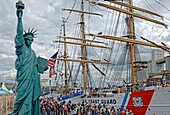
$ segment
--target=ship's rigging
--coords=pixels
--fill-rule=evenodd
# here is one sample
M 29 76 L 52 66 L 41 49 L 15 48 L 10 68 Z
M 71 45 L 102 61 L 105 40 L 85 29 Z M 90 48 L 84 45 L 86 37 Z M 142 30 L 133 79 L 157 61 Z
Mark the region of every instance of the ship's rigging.
M 162 48 L 163 50 L 170 51 L 170 50 L 167 46 L 155 44 L 151 42 L 147 43 L 148 40 L 140 35 L 141 38 L 146 40 L 147 42 L 138 41 L 135 33 L 134 22 L 134 17 L 142 19 L 162 26 L 167 27 L 167 25 L 160 21 L 135 13 L 134 10 L 142 12 L 156 16 L 162 19 L 163 16 L 153 12 L 140 8 L 133 6 L 132 0 L 128 0 L 128 3 L 112 0 L 105 0 L 105 2 L 95 1 L 86 0 L 85 2 L 89 2 L 89 5 L 94 8 L 99 6 L 112 10 L 108 12 L 114 11 L 115 15 L 114 18 L 118 20 L 111 23 L 115 25 L 114 28 L 114 32 L 112 29 L 112 35 L 107 35 L 106 36 L 107 32 L 103 32 L 99 34 L 95 34 L 86 31 L 86 24 L 84 15 L 95 15 L 101 17 L 102 15 L 98 13 L 84 11 L 84 1 L 82 0 L 81 3 L 81 10 L 67 9 L 63 9 L 70 12 L 80 13 L 81 17 L 80 22 L 77 22 L 77 25 L 80 25 L 80 37 L 67 37 L 64 29 L 63 28 L 64 35 L 59 37 L 64 39 L 64 41 L 60 40 L 54 41 L 57 42 L 64 43 L 64 57 L 56 60 L 63 60 L 65 63 L 65 85 L 67 86 L 69 80 L 70 82 L 74 74 L 71 72 L 75 71 L 73 68 L 73 62 L 79 62 L 77 71 L 83 71 L 83 84 L 84 90 L 86 90 L 87 82 L 90 82 L 90 86 L 93 87 L 94 85 L 94 80 L 95 72 L 91 73 L 90 70 L 93 67 L 89 67 L 90 63 L 100 74 L 98 79 L 100 80 L 100 86 L 105 86 L 106 82 L 111 81 L 115 83 L 120 84 L 118 81 L 122 78 L 124 82 L 126 78 L 120 77 L 126 74 L 121 72 L 124 71 L 124 64 L 130 64 L 132 65 L 125 69 L 130 70 L 131 66 L 131 71 L 125 75 L 131 74 L 131 79 L 133 84 L 137 84 L 136 75 L 137 77 L 137 72 L 146 67 L 146 62 L 142 62 L 140 56 L 135 56 L 135 54 L 139 54 L 139 50 L 137 48 L 136 44 L 152 47 Z M 81 55 L 79 59 L 70 59 L 66 57 L 68 50 L 66 47 L 66 44 L 81 45 Z M 125 34 L 126 29 L 122 29 L 124 34 L 123 33 L 120 37 L 116 37 L 118 32 L 120 19 L 122 19 L 121 14 L 126 14 L 126 23 L 127 33 Z M 115 52 L 113 52 L 117 44 L 115 45 L 115 41 L 125 42 L 123 46 L 118 46 L 124 49 L 122 51 L 118 49 L 118 53 L 120 53 L 120 58 L 117 60 L 112 58 Z M 89 54 L 89 50 L 93 50 L 96 46 L 96 48 L 100 48 L 102 49 L 97 51 L 102 53 L 99 55 L 103 57 L 96 59 L 91 59 Z M 77 72 L 74 75 L 74 83 L 76 80 L 76 78 L 81 75 Z M 69 69 L 67 69 L 68 65 L 66 65 L 70 60 L 72 62 Z M 101 66 L 100 68 L 95 64 L 100 64 Z M 126 51 L 130 48 L 130 52 Z M 128 55 L 132 58 L 127 58 Z M 68 78 L 67 73 L 70 73 Z M 107 65 L 106 68 L 102 66 Z M 78 40 L 80 42 L 74 42 Z M 68 18 L 65 20 L 68 21 Z M 82 65 L 82 68 L 79 67 Z M 105 40 L 101 40 L 101 38 Z M 128 61 L 124 60 L 128 59 Z M 69 16 L 70 18 L 70 13 Z

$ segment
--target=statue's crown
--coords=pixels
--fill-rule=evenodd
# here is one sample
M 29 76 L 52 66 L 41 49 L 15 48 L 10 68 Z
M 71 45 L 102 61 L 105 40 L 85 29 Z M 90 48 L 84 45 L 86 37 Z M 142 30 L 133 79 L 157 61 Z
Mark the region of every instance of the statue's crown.
M 35 29 L 33 27 L 30 31 L 30 27 L 27 32 L 25 31 L 24 30 L 24 35 L 23 36 L 25 37 L 29 35 L 31 35 L 34 39 L 35 37 L 35 35 L 39 34 L 35 32 L 37 32 L 37 30 L 33 30 Z

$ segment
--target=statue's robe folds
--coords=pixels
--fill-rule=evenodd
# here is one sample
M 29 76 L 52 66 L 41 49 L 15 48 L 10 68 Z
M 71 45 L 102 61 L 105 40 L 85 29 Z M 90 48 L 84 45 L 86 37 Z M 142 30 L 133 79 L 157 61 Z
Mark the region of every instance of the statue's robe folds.
M 17 59 L 15 64 L 17 71 L 16 81 L 18 82 L 17 89 L 17 94 L 14 105 L 14 109 L 12 115 L 40 115 L 40 107 L 39 96 L 41 95 L 40 80 L 37 69 L 37 58 L 35 52 L 30 48 L 32 47 L 27 47 L 25 44 L 23 35 L 21 36 L 16 36 L 15 39 L 16 51 Z

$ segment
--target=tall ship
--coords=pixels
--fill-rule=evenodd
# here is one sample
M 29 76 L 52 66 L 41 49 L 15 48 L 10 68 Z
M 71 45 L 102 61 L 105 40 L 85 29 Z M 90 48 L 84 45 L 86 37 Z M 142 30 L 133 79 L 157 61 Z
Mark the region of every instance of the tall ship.
M 155 38 L 154 42 L 152 36 L 157 37 L 161 36 L 167 27 L 163 20 L 163 16 L 159 14 L 144 8 L 146 2 L 129 0 L 76 0 L 66 1 L 64 6 L 68 8 L 63 8 L 63 19 L 61 29 L 61 33 L 54 42 L 58 44 L 60 52 L 63 52 L 56 58 L 57 62 L 57 70 L 59 74 L 56 78 L 56 81 L 63 84 L 63 95 L 57 98 L 58 101 L 64 101 L 71 100 L 74 102 L 78 102 L 96 105 L 100 104 L 106 107 L 113 107 L 116 109 L 121 109 L 131 110 L 136 115 L 170 115 L 170 87 L 169 83 L 170 77 L 170 56 L 168 56 L 170 51 L 165 42 L 164 44 L 160 38 Z M 135 6 L 136 3 L 139 6 Z

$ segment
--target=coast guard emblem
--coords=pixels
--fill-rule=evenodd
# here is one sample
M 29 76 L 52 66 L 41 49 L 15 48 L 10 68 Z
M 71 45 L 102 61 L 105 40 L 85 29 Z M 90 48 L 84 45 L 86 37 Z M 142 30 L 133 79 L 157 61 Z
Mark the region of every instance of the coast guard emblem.
M 133 105 L 136 107 L 142 107 L 143 105 L 142 98 L 140 97 L 132 97 L 133 99 Z

